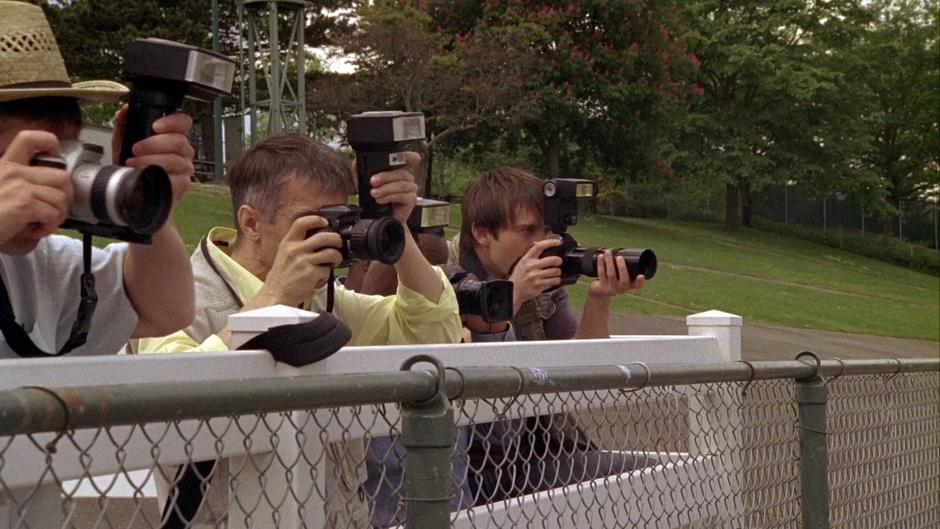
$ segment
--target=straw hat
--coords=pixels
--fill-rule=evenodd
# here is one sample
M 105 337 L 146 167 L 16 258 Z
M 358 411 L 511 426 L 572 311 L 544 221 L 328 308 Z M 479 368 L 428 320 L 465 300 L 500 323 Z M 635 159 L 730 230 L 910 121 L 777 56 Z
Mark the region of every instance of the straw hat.
M 24 2 L 0 0 L 0 102 L 39 97 L 73 97 L 92 102 L 112 101 L 128 92 L 127 88 L 119 83 L 111 81 L 88 81 L 71 84 L 57 42 L 41 8 Z

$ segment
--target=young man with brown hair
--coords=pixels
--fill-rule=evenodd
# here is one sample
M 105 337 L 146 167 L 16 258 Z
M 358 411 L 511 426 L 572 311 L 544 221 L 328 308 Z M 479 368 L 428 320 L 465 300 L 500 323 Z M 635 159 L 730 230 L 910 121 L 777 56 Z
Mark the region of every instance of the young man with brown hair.
M 562 258 L 544 254 L 562 243 L 548 232 L 543 216 L 543 181 L 521 169 L 502 167 L 483 175 L 468 187 L 462 203 L 462 226 L 456 246 L 458 264 L 481 279 L 509 279 L 514 283 L 513 318 L 510 323 L 488 324 L 478 317 L 464 316 L 464 324 L 471 332 L 473 341 L 550 340 L 608 338 L 612 297 L 642 286 L 646 279 L 641 275 L 631 282 L 623 259 L 606 252 L 598 259 L 598 278 L 591 283 L 580 323 L 572 312 L 565 289 L 560 287 Z M 620 473 L 636 465 L 630 457 L 598 449 L 578 425 L 577 417 L 571 414 L 557 414 L 480 424 L 474 427 L 467 447 L 468 481 L 471 495 L 477 505 Z
M 41 8 L 24 2 L 0 1 L 0 220 L 0 276 L 10 301 L 5 309 L 40 353 L 57 354 L 70 337 L 79 306 L 79 282 L 83 267 L 82 242 L 68 237 L 52 235 L 67 218 L 75 191 L 66 170 L 30 165 L 38 154 L 60 155 L 59 140 L 78 140 L 81 123 L 80 101 L 92 102 L 113 101 L 128 92 L 122 85 L 105 80 L 71 84 L 53 35 Z M 91 252 L 91 270 L 95 275 L 98 300 L 91 322 L 87 343 L 72 350 L 71 355 L 117 353 L 131 336 L 159 336 L 187 325 L 193 318 L 193 278 L 185 247 L 170 219 L 154 236 L 152 245 L 117 243 Z M 154 123 L 154 135 L 134 145 L 134 157 L 127 161 L 128 166 L 159 165 L 170 175 L 175 204 L 189 187 L 194 151 L 186 137 L 192 125 L 190 117 L 175 113 Z M 27 341 L 8 324 L 0 340 L 0 359 L 26 354 L 10 345 Z M 126 108 L 117 113 L 113 145 L 120 146 L 127 114 Z
M 598 278 L 591 283 L 580 324 L 569 307 L 568 296 L 564 288 L 557 288 L 561 280 L 561 257 L 544 255 L 547 250 L 562 244 L 548 232 L 543 218 L 543 181 L 520 168 L 502 167 L 485 174 L 470 185 L 462 202 L 462 221 L 459 239 L 457 261 L 464 269 L 483 279 L 509 279 L 514 283 L 513 318 L 511 324 L 487 324 L 478 318 L 465 318 L 465 323 L 476 339 L 489 339 L 542 340 L 608 338 L 612 298 L 644 285 L 645 279 L 641 274 L 631 283 L 622 257 L 615 258 L 607 251 L 598 260 Z

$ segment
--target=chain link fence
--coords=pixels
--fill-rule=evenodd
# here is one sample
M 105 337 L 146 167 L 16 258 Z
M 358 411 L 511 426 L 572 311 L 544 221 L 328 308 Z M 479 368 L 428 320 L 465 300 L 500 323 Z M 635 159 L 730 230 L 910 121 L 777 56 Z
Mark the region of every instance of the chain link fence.
M 669 366 L 634 365 L 585 368 L 446 368 L 367 375 L 332 375 L 217 382 L 55 389 L 25 388 L 0 393 L 0 528 L 171 528 L 380 527 L 539 528 L 698 527 L 803 528 L 806 511 L 827 502 L 831 527 L 940 527 L 940 362 L 933 360 L 807 363 L 799 361 Z M 828 466 L 822 496 L 808 494 L 804 477 L 817 468 L 800 461 L 809 432 L 823 435 L 821 449 Z M 822 405 L 827 421 L 821 429 L 800 418 L 806 403 Z M 807 380 L 829 395 L 821 404 L 797 395 Z
M 878 212 L 866 208 L 853 199 L 836 194 L 820 197 L 796 185 L 779 185 L 769 187 L 755 193 L 753 197 L 753 211 L 755 215 L 777 223 L 792 223 L 824 230 L 847 230 L 851 232 L 880 235 L 885 232 L 885 217 Z M 891 205 L 898 210 L 889 231 L 899 238 L 936 249 L 940 238 L 940 212 L 936 197 L 932 199 L 907 199 Z

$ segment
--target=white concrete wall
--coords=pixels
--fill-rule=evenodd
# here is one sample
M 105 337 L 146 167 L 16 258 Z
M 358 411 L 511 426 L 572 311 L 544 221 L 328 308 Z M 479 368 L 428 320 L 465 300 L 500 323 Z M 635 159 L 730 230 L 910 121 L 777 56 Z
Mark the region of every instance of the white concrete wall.
M 432 354 L 448 366 L 497 366 L 546 367 L 675 363 L 698 364 L 740 359 L 740 317 L 712 311 L 689 317 L 689 336 L 621 336 L 606 340 L 381 347 L 347 347 L 322 362 L 299 369 L 275 362 L 265 351 L 241 351 L 137 356 L 121 355 L 74 358 L 4 360 L 4 369 L 0 371 L 0 390 L 28 385 L 54 387 L 215 380 L 351 373 L 397 371 L 404 360 L 416 354 Z M 36 435 L 32 441 L 19 435 L 5 451 L 0 478 L 22 498 L 31 494 L 32 527 L 55 527 L 61 520 L 59 483 L 72 480 L 67 486 L 84 494 L 99 495 L 87 477 L 104 476 L 115 496 L 127 495 L 130 485 L 125 481 L 113 481 L 112 473 L 148 470 L 155 465 L 151 430 L 159 430 L 160 424 L 143 427 L 110 428 L 111 435 L 126 440 L 121 458 L 115 457 L 114 444 L 94 437 L 95 432 L 76 432 L 77 443 L 60 442 L 52 464 L 56 478 L 46 471 L 46 456 L 37 448 L 55 437 L 51 434 Z M 180 440 L 161 443 L 157 462 L 166 464 L 217 457 L 219 436 L 205 428 L 196 431 L 197 421 L 184 421 L 179 428 L 194 431 L 188 448 Z M 232 456 L 270 451 L 269 431 L 253 433 L 251 451 L 243 449 L 244 434 L 229 430 L 224 441 L 224 455 Z M 322 526 L 322 505 L 315 494 L 305 507 L 310 526 Z M 313 444 L 303 447 L 282 444 L 284 450 L 322 450 L 318 431 L 308 424 L 307 438 Z M 682 478 L 674 465 L 663 465 L 656 480 L 664 487 Z M 514 507 L 522 510 L 565 496 L 534 495 Z M 0 528 L 10 527 L 15 516 L 9 505 L 0 504 Z M 328 439 L 335 440 L 359 433 L 333 425 L 328 428 Z M 706 449 L 685 465 L 706 464 L 713 470 L 720 461 L 709 461 Z M 639 477 L 608 482 L 605 487 L 622 487 L 625 495 Z M 288 484 L 275 484 L 268 475 L 265 487 L 280 488 Z M 281 513 L 294 513 L 298 510 L 285 505 Z M 498 509 L 488 514 L 497 517 L 505 515 Z M 360 421 L 369 424 L 369 416 L 360 416 Z M 81 446 L 90 446 L 81 458 Z M 558 526 L 575 527 L 573 521 Z M 0 447 L 9 441 L 0 437 Z M 680 469 L 684 477 L 691 470 Z M 249 478 L 239 482 L 251 485 Z

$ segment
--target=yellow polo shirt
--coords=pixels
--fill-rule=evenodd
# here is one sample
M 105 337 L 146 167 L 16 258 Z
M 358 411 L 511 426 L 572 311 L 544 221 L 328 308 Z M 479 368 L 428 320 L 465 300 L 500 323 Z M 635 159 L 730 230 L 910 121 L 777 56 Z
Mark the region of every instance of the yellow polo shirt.
M 456 296 L 442 269 L 435 267 L 435 271 L 445 287 L 437 304 L 399 283 L 396 295 L 390 296 L 365 295 L 349 290 L 339 284 L 335 284 L 334 301 L 334 314 L 352 329 L 352 338 L 349 345 L 393 345 L 455 343 L 460 341 L 461 329 Z M 207 321 L 199 321 L 204 311 L 199 310 L 208 300 L 200 300 L 200 283 L 218 283 L 218 278 L 204 266 L 195 266 L 197 260 L 205 261 L 201 251 L 198 247 L 193 257 L 197 285 L 196 320 L 191 327 L 164 337 L 138 340 L 136 350 L 141 354 L 201 351 L 222 351 L 230 349 L 215 333 L 198 343 L 190 331 L 194 328 L 205 328 Z M 209 255 L 219 272 L 243 302 L 250 301 L 260 290 L 264 283 L 230 257 L 229 253 L 238 234 L 234 229 L 217 227 L 209 232 L 207 246 Z M 326 288 L 320 288 L 304 306 L 312 311 L 326 312 Z M 225 325 L 217 321 L 211 332 L 219 333 Z M 231 296 L 227 291 L 213 294 Z

